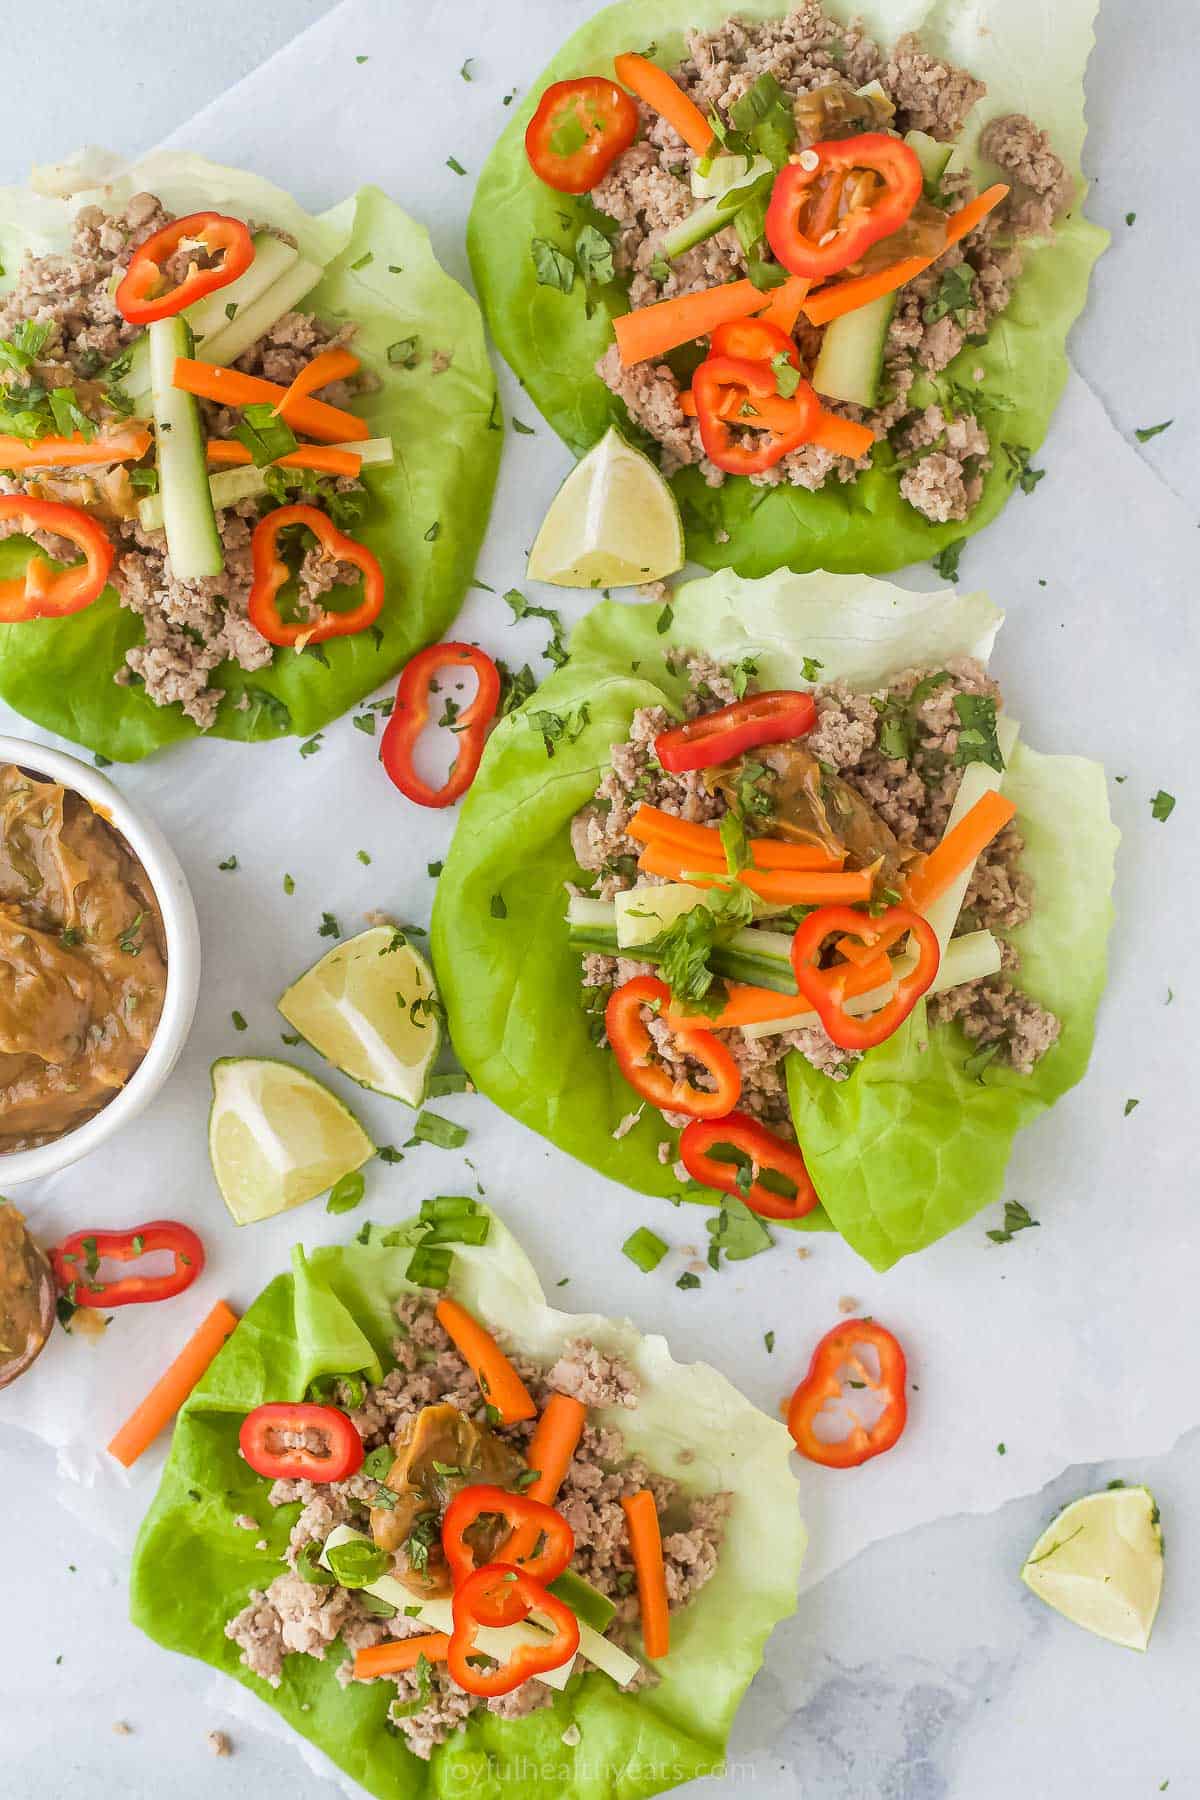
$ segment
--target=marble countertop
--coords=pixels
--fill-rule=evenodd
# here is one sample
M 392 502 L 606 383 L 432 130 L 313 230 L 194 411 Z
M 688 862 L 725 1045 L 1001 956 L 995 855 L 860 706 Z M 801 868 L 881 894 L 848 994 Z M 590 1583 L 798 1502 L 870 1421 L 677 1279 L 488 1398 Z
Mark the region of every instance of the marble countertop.
M 1200 1791 L 1200 1738 L 1194 1728 L 1200 1600 L 1200 1436 L 1190 1415 L 1169 1455 L 1067 1470 L 1047 1489 L 988 1512 L 948 1517 L 875 1544 L 806 1593 L 786 1627 L 788 1688 L 768 1669 L 755 1683 L 736 1725 L 727 1773 L 688 1790 L 699 1797 L 751 1792 L 765 1800 L 1006 1800 L 1012 1794 L 1121 1800 Z M 23 1435 L 0 1429 L 7 1549 L 0 1583 L 6 1628 L 0 1640 L 0 1791 L 16 1800 L 130 1800 L 331 1797 L 338 1791 L 263 1728 L 263 1713 L 230 1723 L 208 1669 L 161 1652 L 127 1623 L 122 1561 L 57 1503 L 53 1452 Z M 1120 234 L 1134 211 L 1142 256 L 1109 255 L 1100 272 L 1109 299 L 1102 318 L 1090 307 L 1072 339 L 1073 359 L 1121 429 L 1180 413 L 1174 432 L 1143 447 L 1144 459 L 1193 509 L 1200 501 L 1195 333 L 1178 348 L 1193 311 L 1187 268 L 1199 273 L 1194 234 L 1182 232 L 1179 202 L 1154 207 L 1155 160 L 1165 144 L 1183 166 L 1193 109 L 1194 17 L 1187 0 L 1162 0 L 1150 19 L 1136 0 L 1109 0 L 1102 10 L 1089 84 L 1091 215 Z M 85 140 L 131 152 L 151 146 L 330 9 L 325 0 L 208 0 L 195 11 L 128 0 L 85 11 L 73 0 L 45 0 L 6 19 L 6 97 L 0 113 L 0 171 L 6 182 L 22 182 L 32 161 L 55 159 Z M 1169 1558 L 1165 1596 L 1151 1654 L 1141 1659 L 1092 1640 L 1037 1604 L 1016 1579 L 1022 1555 L 1059 1504 L 1115 1478 L 1148 1482 L 1161 1502 Z M 1137 305 L 1141 340 L 1174 346 L 1157 376 L 1113 343 L 1114 321 Z M 1158 97 L 1154 120 L 1127 129 L 1131 82 Z M 210 1728 L 228 1731 L 234 1755 L 217 1761 L 205 1743 Z M 64 68 L 49 48 L 69 37 L 74 52 Z M 1137 1254 L 1133 1240 L 1114 1246 L 1114 1256 Z M 1180 1301 L 1194 1307 L 1194 1282 Z M 1146 280 L 1156 266 L 1171 279 Z

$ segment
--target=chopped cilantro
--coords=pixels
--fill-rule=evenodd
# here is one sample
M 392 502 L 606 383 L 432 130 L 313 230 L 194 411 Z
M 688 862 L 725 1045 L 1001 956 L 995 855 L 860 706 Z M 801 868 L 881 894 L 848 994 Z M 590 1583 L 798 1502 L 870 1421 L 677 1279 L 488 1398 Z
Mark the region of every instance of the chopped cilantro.
M 1123 1116 L 1128 1117 L 1140 1103 L 1139 1098 L 1128 1098 L 1125 1102 L 1123 1112 Z
M 572 291 L 576 277 L 576 264 L 558 247 L 544 237 L 534 237 L 531 243 L 531 253 L 538 285 L 554 288 L 567 295 Z
M 1173 418 L 1149 427 L 1135 429 L 1135 436 L 1138 441 L 1144 443 L 1166 431 L 1174 423 Z
M 501 920 L 508 918 L 508 911 L 506 903 L 502 895 L 497 892 L 492 895 L 490 901 L 490 917 Z
M 446 165 L 451 171 L 460 176 L 465 176 L 467 171 L 455 156 L 451 156 L 446 159 Z
M 330 1191 L 326 1206 L 327 1214 L 340 1214 L 355 1209 L 363 1200 L 365 1192 L 365 1179 L 361 1171 L 352 1171 L 339 1179 Z
M 1176 800 L 1174 796 L 1160 788 L 1152 798 L 1150 802 L 1153 817 L 1156 821 L 1164 822 L 1171 816 L 1176 804 Z
M 959 576 L 959 561 L 966 542 L 965 537 L 953 540 L 945 545 L 938 552 L 932 560 L 932 566 L 942 579 L 952 582 L 958 581 Z
M 231 1014 L 232 1023 L 235 1029 L 240 1032 L 244 1032 L 248 1028 L 246 1019 L 241 1012 L 235 1009 Z
M 701 1287 L 700 1278 L 689 1270 L 680 1275 L 675 1283 L 676 1287 L 684 1291 Z
M 773 1353 L 776 1339 L 776 1334 L 774 1330 L 768 1330 L 764 1335 L 764 1344 L 768 1353 Z
M 340 926 L 335 915 L 328 911 L 323 911 L 318 929 L 318 936 L 340 938 L 342 934 Z
M 1040 1227 L 1040 1222 L 1032 1218 L 1027 1208 L 1019 1201 L 1007 1200 L 1004 1206 L 1004 1229 L 990 1229 L 986 1234 L 991 1241 L 998 1244 L 1010 1242 L 1015 1233 L 1027 1229 Z
M 233 871 L 237 869 L 239 865 L 237 855 L 232 853 L 229 857 L 218 863 L 218 869 L 222 871 Z

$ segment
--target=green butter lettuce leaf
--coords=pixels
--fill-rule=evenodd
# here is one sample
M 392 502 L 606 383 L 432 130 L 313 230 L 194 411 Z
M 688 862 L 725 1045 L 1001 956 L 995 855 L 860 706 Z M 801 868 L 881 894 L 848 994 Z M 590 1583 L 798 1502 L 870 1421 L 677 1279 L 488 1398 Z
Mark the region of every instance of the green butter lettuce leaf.
M 670 625 L 659 634 L 655 608 L 609 602 L 594 607 L 572 637 L 570 660 L 495 731 L 466 802 L 435 902 L 432 951 L 456 1049 L 476 1084 L 507 1111 L 587 1164 L 641 1192 L 710 1200 L 709 1192 L 681 1183 L 673 1171 L 676 1137 L 650 1107 L 624 1136 L 612 1135 L 639 1103 L 610 1054 L 596 1046 L 580 1001 L 579 958 L 567 942 L 564 883 L 581 880 L 570 845 L 570 820 L 590 796 L 639 706 L 679 704 L 685 683 L 664 664 L 671 647 L 695 648 L 727 663 L 753 658 L 760 687 L 802 687 L 805 658 L 821 663 L 820 678 L 873 688 L 908 666 L 934 666 L 961 653 L 987 660 L 1002 616 L 981 593 L 912 593 L 867 577 L 777 574 L 751 583 L 725 571 L 677 589 Z M 1099 766 L 1020 749 L 1005 782 L 1017 805 L 1037 894 L 1034 919 L 1015 937 L 1023 961 L 1018 983 L 1063 1019 L 1063 1036 L 1028 1078 L 988 1068 L 983 1087 L 961 1072 L 971 1048 L 958 1025 L 927 1033 L 917 1015 L 906 1032 L 867 1056 L 847 1082 L 836 1085 L 793 1056 L 789 1085 L 798 1134 L 824 1207 L 803 1224 L 833 1223 L 859 1252 L 880 1267 L 934 1241 L 996 1197 L 1015 1131 L 1080 1078 L 1087 1063 L 1103 983 L 1115 841 Z M 549 759 L 543 737 L 547 712 L 566 724 Z M 1018 718 L 1021 696 L 1007 696 Z
M 445 633 L 467 589 L 487 519 L 503 438 L 478 307 L 436 263 L 426 231 L 372 186 L 315 219 L 268 181 L 188 155 L 159 152 L 102 188 L 76 188 L 71 201 L 17 189 L 0 189 L 0 259 L 11 287 L 27 248 L 40 253 L 69 247 L 71 218 L 81 203 L 120 204 L 142 187 L 156 193 L 175 213 L 214 208 L 290 231 L 304 254 L 325 264 L 325 275 L 301 306 L 330 321 L 355 319 L 360 325 L 353 345 L 381 386 L 353 403 L 364 422 L 363 435 L 393 438 L 395 464 L 363 471 L 371 503 L 357 534 L 379 556 L 388 583 L 378 642 L 370 631 L 326 642 L 319 657 L 280 648 L 269 666 L 251 673 L 224 663 L 211 679 L 226 694 L 212 732 L 248 743 L 321 729 L 400 668 L 417 649 Z M 33 721 L 114 760 L 134 760 L 198 732 L 177 706 L 156 707 L 138 687 L 117 687 L 112 680 L 128 647 L 142 640 L 141 622 L 110 591 L 75 617 L 0 627 L 0 697 Z M 420 358 L 413 369 L 388 363 L 388 346 L 415 335 Z M 0 544 L 0 577 L 20 571 L 28 552 L 20 540 Z M 453 354 L 448 368 L 435 375 L 430 358 L 435 348 Z
M 729 1490 L 735 1498 L 717 1572 L 695 1601 L 672 1622 L 672 1646 L 657 1685 L 628 1695 L 597 1671 L 574 1679 L 552 1707 L 520 1720 L 503 1720 L 483 1710 L 425 1764 L 384 1723 L 391 1684 L 339 1686 L 334 1672 L 344 1653 L 334 1646 L 323 1663 L 300 1655 L 286 1658 L 281 1686 L 274 1690 L 240 1666 L 238 1648 L 224 1637 L 224 1624 L 275 1577 L 298 1507 L 270 1508 L 266 1486 L 237 1455 L 238 1430 L 244 1413 L 267 1400 L 300 1400 L 314 1374 L 388 1366 L 392 1303 L 405 1291 L 409 1250 L 372 1245 L 293 1252 L 293 1273 L 276 1278 L 255 1302 L 180 1413 L 162 1482 L 136 1543 L 131 1580 L 132 1620 L 160 1645 L 199 1658 L 239 1680 L 379 1800 L 481 1793 L 495 1800 L 556 1800 L 566 1792 L 586 1800 L 638 1800 L 720 1767 L 732 1718 L 775 1624 L 792 1613 L 805 1545 L 787 1434 L 706 1364 L 676 1364 L 661 1337 L 642 1337 L 630 1323 L 549 1308 L 532 1266 L 512 1235 L 494 1215 L 487 1246 L 457 1248 L 450 1291 L 519 1350 L 547 1365 L 580 1335 L 628 1362 L 642 1378 L 639 1406 L 602 1421 L 618 1424 L 629 1449 L 694 1493 Z M 261 1520 L 267 1551 L 234 1520 L 246 1511 Z M 562 1742 L 569 1726 L 578 1727 L 578 1744 Z
M 1024 273 L 984 347 L 966 346 L 940 379 L 974 389 L 981 368 L 979 412 L 997 447 L 981 500 L 967 521 L 932 525 L 901 498 L 889 446 L 877 446 L 871 469 L 851 485 L 833 481 L 817 494 L 786 485 L 766 489 L 737 478 L 710 490 L 695 467 L 672 478 L 685 522 L 689 555 L 708 566 L 759 576 L 778 568 L 881 572 L 931 558 L 947 543 L 973 533 L 994 518 L 1013 491 L 1015 468 L 996 440 L 1033 451 L 1041 444 L 1066 377 L 1065 335 L 1084 304 L 1089 271 L 1108 238 L 1082 214 L 1083 78 L 1097 0 L 1069 0 L 1050 8 L 1038 0 L 832 0 L 825 10 L 842 22 L 856 14 L 885 49 L 904 31 L 917 30 L 925 47 L 956 62 L 988 84 L 958 143 L 982 184 L 995 176 L 976 154 L 980 129 L 990 119 L 1016 110 L 1045 129 L 1079 181 L 1079 201 L 1048 243 L 1026 249 Z M 611 423 L 631 429 L 624 407 L 593 371 L 612 339 L 610 318 L 628 307 L 618 283 L 596 292 L 577 279 L 570 294 L 538 284 L 530 244 L 542 237 L 571 256 L 581 225 L 599 222 L 587 199 L 558 194 L 538 181 L 527 164 L 522 134 L 547 84 L 589 74 L 612 75 L 614 55 L 652 43 L 654 61 L 671 68 L 682 58 L 686 28 L 714 29 L 731 15 L 761 20 L 787 11 L 783 0 L 626 0 L 597 14 L 571 38 L 529 88 L 481 174 L 468 232 L 475 282 L 495 341 L 546 418 L 578 455 L 599 439 Z

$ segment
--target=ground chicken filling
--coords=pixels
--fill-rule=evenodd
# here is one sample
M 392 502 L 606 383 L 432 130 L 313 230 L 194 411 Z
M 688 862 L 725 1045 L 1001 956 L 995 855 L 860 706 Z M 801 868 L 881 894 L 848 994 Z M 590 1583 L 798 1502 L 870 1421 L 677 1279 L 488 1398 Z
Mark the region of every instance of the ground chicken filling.
M 226 566 L 218 577 L 181 581 L 171 569 L 163 530 L 143 531 L 137 519 L 137 472 L 117 464 L 105 472 L 0 473 L 0 490 L 83 506 L 102 520 L 118 549 L 110 578 L 122 605 L 141 617 L 145 640 L 129 648 L 117 683 L 140 686 L 156 705 L 177 704 L 202 730 L 212 725 L 224 693 L 210 678 L 227 659 L 249 673 L 270 664 L 275 650 L 246 617 L 251 580 L 250 537 L 261 514 L 278 499 L 301 500 L 321 505 L 341 528 L 352 532 L 366 500 L 362 483 L 344 477 L 316 479 L 309 472 L 272 470 L 275 498 L 246 500 L 216 513 Z M 134 402 L 121 386 L 123 354 L 141 332 L 117 311 L 113 292 L 135 249 L 173 219 L 153 194 L 139 193 L 118 216 L 88 205 L 76 214 L 72 249 L 65 255 L 27 256 L 14 289 L 0 299 L 0 430 L 42 436 L 56 427 L 39 419 L 55 390 L 70 389 L 73 403 L 96 426 L 121 424 L 129 419 Z M 320 350 L 353 338 L 353 322 L 330 328 L 311 314 L 288 311 L 232 365 L 286 386 Z M 351 573 L 309 551 L 298 568 L 298 608 L 308 617 L 319 610 L 320 595 Z M 232 438 L 241 415 L 203 400 L 203 425 L 209 438 Z M 362 375 L 318 389 L 316 397 L 342 408 L 370 381 Z M 73 561 L 75 550 L 42 533 L 31 535 L 47 553 Z M 164 267 L 169 280 L 181 280 L 192 252 L 179 251 Z M 30 326 L 38 329 L 32 359 L 20 349 Z M 3 537 L 22 529 L 18 520 L 0 524 Z
M 876 441 L 888 439 L 896 452 L 901 494 L 932 523 L 965 519 L 980 498 L 985 474 L 1002 455 L 1010 472 L 1021 473 L 1022 448 L 995 442 L 979 415 L 987 398 L 956 382 L 931 385 L 966 345 L 982 343 L 993 320 L 1004 310 L 1022 266 L 1021 240 L 1046 238 L 1074 195 L 1073 179 L 1039 127 L 1021 115 L 1005 115 L 987 123 L 979 147 L 1012 189 L 1006 201 L 899 292 L 886 342 L 880 401 L 874 410 L 825 399 L 826 408 L 869 425 Z M 672 75 L 704 113 L 728 121 L 728 109 L 764 75 L 772 75 L 795 107 L 795 154 L 822 138 L 881 128 L 878 120 L 852 122 L 864 104 L 855 90 L 877 82 L 887 101 L 886 128 L 952 142 L 986 89 L 968 73 L 929 55 L 910 32 L 886 53 L 855 23 L 843 27 L 824 14 L 817 0 L 802 0 L 786 17 L 760 22 L 729 20 L 716 31 L 687 34 L 688 55 Z M 639 102 L 643 130 L 589 196 L 598 209 L 618 224 L 614 259 L 634 309 L 744 276 L 747 262 L 737 232 L 730 226 L 668 263 L 662 239 L 697 207 L 689 181 L 698 158 L 665 120 Z M 665 474 L 697 464 L 707 484 L 718 487 L 727 475 L 704 456 L 698 424 L 680 406 L 684 383 L 667 362 L 644 362 L 625 369 L 614 344 L 597 365 L 600 376 L 659 447 Z M 818 490 L 828 481 L 853 482 L 870 459 L 852 460 L 808 443 L 749 480 Z M 965 173 L 945 173 L 935 198 L 953 211 L 973 197 L 974 185 Z M 806 374 L 813 370 L 823 333 L 801 317 L 796 334 Z
M 999 687 L 976 660 L 961 656 L 933 669 L 907 670 L 873 693 L 857 693 L 839 681 L 813 689 L 818 722 L 802 744 L 828 777 L 845 783 L 870 821 L 873 837 L 892 836 L 898 858 L 934 849 L 944 834 L 964 769 L 954 763 L 961 729 L 955 699 L 975 695 L 1002 705 Z M 1033 886 L 1019 865 L 1024 843 L 1014 821 L 978 857 L 954 934 L 987 929 L 1001 937 L 1003 972 L 935 994 L 927 1003 L 930 1022 L 958 1021 L 974 1047 L 1026 1074 L 1059 1037 L 1060 1021 L 1013 983 L 1019 953 L 1006 936 L 1032 917 Z M 572 843 L 578 866 L 597 877 L 591 892 L 603 899 L 630 888 L 661 884 L 663 878 L 637 870 L 642 845 L 626 832 L 635 810 L 644 803 L 696 823 L 715 824 L 729 810 L 718 769 L 675 775 L 663 770 L 654 753 L 654 739 L 674 723 L 664 707 L 646 707 L 633 714 L 628 741 L 617 746 L 593 799 L 572 821 Z M 785 1057 L 794 1050 L 835 1081 L 847 1078 L 858 1059 L 833 1043 L 819 1023 L 754 1039 L 735 1029 L 715 1032 L 735 1059 L 743 1083 L 739 1105 L 788 1138 L 793 1135 L 786 1085 Z M 681 652 L 670 659 L 689 679 L 686 717 L 713 713 L 749 692 L 746 663 L 733 671 L 695 653 Z M 583 1001 L 599 1032 L 612 989 L 637 976 L 659 973 L 652 962 L 594 952 L 583 957 Z M 714 1085 L 706 1071 L 674 1052 L 674 1035 L 666 1022 L 644 1010 L 643 1016 L 664 1065 L 702 1088 Z M 785 780 L 789 745 L 756 751 L 757 760 Z M 770 819 L 754 823 L 757 835 L 772 836 Z M 891 755 L 902 735 L 907 754 Z M 780 929 L 778 918 L 766 917 L 763 927 Z M 686 1118 L 667 1114 L 669 1124 L 686 1124 Z M 850 853 L 845 866 L 865 866 Z M 669 1161 L 671 1147 L 665 1141 L 659 1152 Z
M 572 1569 L 616 1604 L 609 1637 L 626 1636 L 638 1617 L 635 1578 L 620 1498 L 648 1487 L 660 1514 L 668 1598 L 672 1610 L 685 1607 L 716 1569 L 731 1496 L 723 1493 L 687 1497 L 675 1481 L 652 1472 L 639 1456 L 629 1456 L 621 1432 L 608 1423 L 588 1422 L 555 1504 L 575 1535 Z M 353 1653 L 372 1644 L 420 1635 L 429 1628 L 401 1614 L 380 1618 L 370 1595 L 307 1581 L 297 1565 L 306 1544 L 322 1545 L 336 1526 L 348 1524 L 365 1531 L 395 1517 L 391 1511 L 374 1507 L 381 1483 L 364 1471 L 341 1483 L 275 1482 L 269 1496 L 272 1506 L 301 1503 L 286 1556 L 289 1567 L 227 1624 L 226 1635 L 241 1648 L 243 1665 L 275 1688 L 280 1685 L 286 1656 L 302 1653 L 323 1660 L 331 1646 L 341 1645 L 338 1682 L 351 1683 Z M 488 1438 L 490 1465 L 480 1479 L 500 1479 L 505 1464 L 522 1469 L 533 1421 L 507 1429 L 489 1427 L 478 1382 L 422 1296 L 405 1296 L 396 1303 L 395 1368 L 363 1397 L 344 1387 L 334 1400 L 347 1410 L 367 1450 L 404 1441 L 434 1409 L 453 1407 Z M 440 1664 L 423 1673 L 429 1684 L 426 1703 L 413 1710 L 423 1691 L 417 1672 L 382 1677 L 398 1690 L 389 1710 L 390 1725 L 414 1752 L 425 1759 L 481 1706 L 510 1719 L 550 1704 L 554 1691 L 533 1679 L 498 1699 L 484 1700 L 461 1689 Z M 510 1358 L 540 1409 L 551 1392 L 565 1393 L 596 1409 L 636 1408 L 639 1380 L 628 1367 L 584 1340 L 575 1340 L 548 1371 L 510 1352 Z M 403 1549 L 396 1549 L 395 1571 L 406 1572 Z

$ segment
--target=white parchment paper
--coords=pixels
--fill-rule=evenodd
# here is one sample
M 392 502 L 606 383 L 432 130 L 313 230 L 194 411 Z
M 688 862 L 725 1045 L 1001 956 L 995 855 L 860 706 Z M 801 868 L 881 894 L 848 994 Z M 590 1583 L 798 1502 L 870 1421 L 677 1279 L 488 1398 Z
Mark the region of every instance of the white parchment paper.
M 1195 1008 L 1200 998 L 1195 934 L 1182 929 L 1183 902 L 1197 893 L 1194 765 L 1196 526 L 1190 510 L 1115 431 L 1092 391 L 1073 377 L 1042 456 L 1048 475 L 963 553 L 963 583 L 985 587 L 1009 615 L 993 661 L 1031 745 L 1104 760 L 1121 831 L 1112 976 L 1089 1078 L 1018 1142 L 1008 1189 L 1041 1223 L 1002 1248 L 987 1243 L 984 1218 L 885 1276 L 874 1275 L 834 1236 L 782 1241 L 778 1250 L 681 1294 L 674 1278 L 704 1242 L 703 1213 L 634 1197 L 570 1161 L 475 1096 L 435 1103 L 472 1130 L 462 1153 L 418 1147 L 400 1165 L 371 1164 L 366 1202 L 352 1221 L 327 1217 L 320 1203 L 247 1230 L 232 1226 L 212 1182 L 205 1147 L 209 1063 L 226 1053 L 290 1054 L 339 1087 L 317 1060 L 281 1046 L 275 996 L 328 945 L 316 932 L 326 909 L 351 933 L 372 907 L 427 924 L 433 886 L 425 866 L 445 853 L 453 821 L 402 804 L 348 717 L 325 733 L 318 753 L 301 759 L 296 741 L 252 748 L 204 742 L 112 775 L 170 834 L 195 889 L 207 964 L 194 1037 L 163 1097 L 132 1131 L 76 1169 L 15 1195 L 45 1242 L 66 1230 L 177 1215 L 201 1230 L 211 1255 L 202 1283 L 167 1311 L 128 1309 L 100 1344 L 57 1336 L 32 1376 L 0 1396 L 0 1428 L 21 1427 L 56 1445 L 71 1476 L 58 1493 L 127 1547 L 157 1479 L 161 1446 L 126 1479 L 99 1449 L 217 1296 L 243 1307 L 286 1262 L 290 1243 L 338 1241 L 364 1218 L 395 1220 L 430 1193 L 459 1191 L 475 1172 L 527 1245 L 547 1285 L 569 1276 L 562 1298 L 666 1332 L 677 1356 L 711 1359 L 767 1409 L 779 1406 L 845 1296 L 886 1321 L 909 1346 L 914 1387 L 911 1424 L 900 1450 L 850 1475 L 803 1469 L 811 1583 L 874 1540 L 957 1510 L 982 1511 L 1042 1485 L 1068 1463 L 1162 1451 L 1195 1419 L 1193 1303 L 1200 1263 L 1193 1156 Z M 443 264 L 466 280 L 464 229 L 474 175 L 507 115 L 503 102 L 589 10 L 577 0 L 432 6 L 421 21 L 383 0 L 351 0 L 178 132 L 170 142 L 271 176 L 315 208 L 373 180 L 429 225 Z M 570 459 L 504 371 L 505 410 L 537 431 L 511 437 L 479 576 L 499 592 L 523 582 L 526 548 Z M 500 598 L 473 593 L 459 632 L 511 660 L 535 659 L 545 627 L 512 624 Z M 413 1118 L 404 1108 L 340 1085 L 379 1143 L 403 1143 Z M 618 1247 L 644 1221 L 672 1242 L 673 1254 L 651 1277 L 637 1273 Z M 1149 798 L 1161 785 L 1180 798 L 1168 824 L 1152 821 Z M 535 597 L 577 618 L 587 599 L 544 590 Z M 4 728 L 36 733 L 0 708 Z M 1103 308 L 1107 264 L 1095 277 Z

